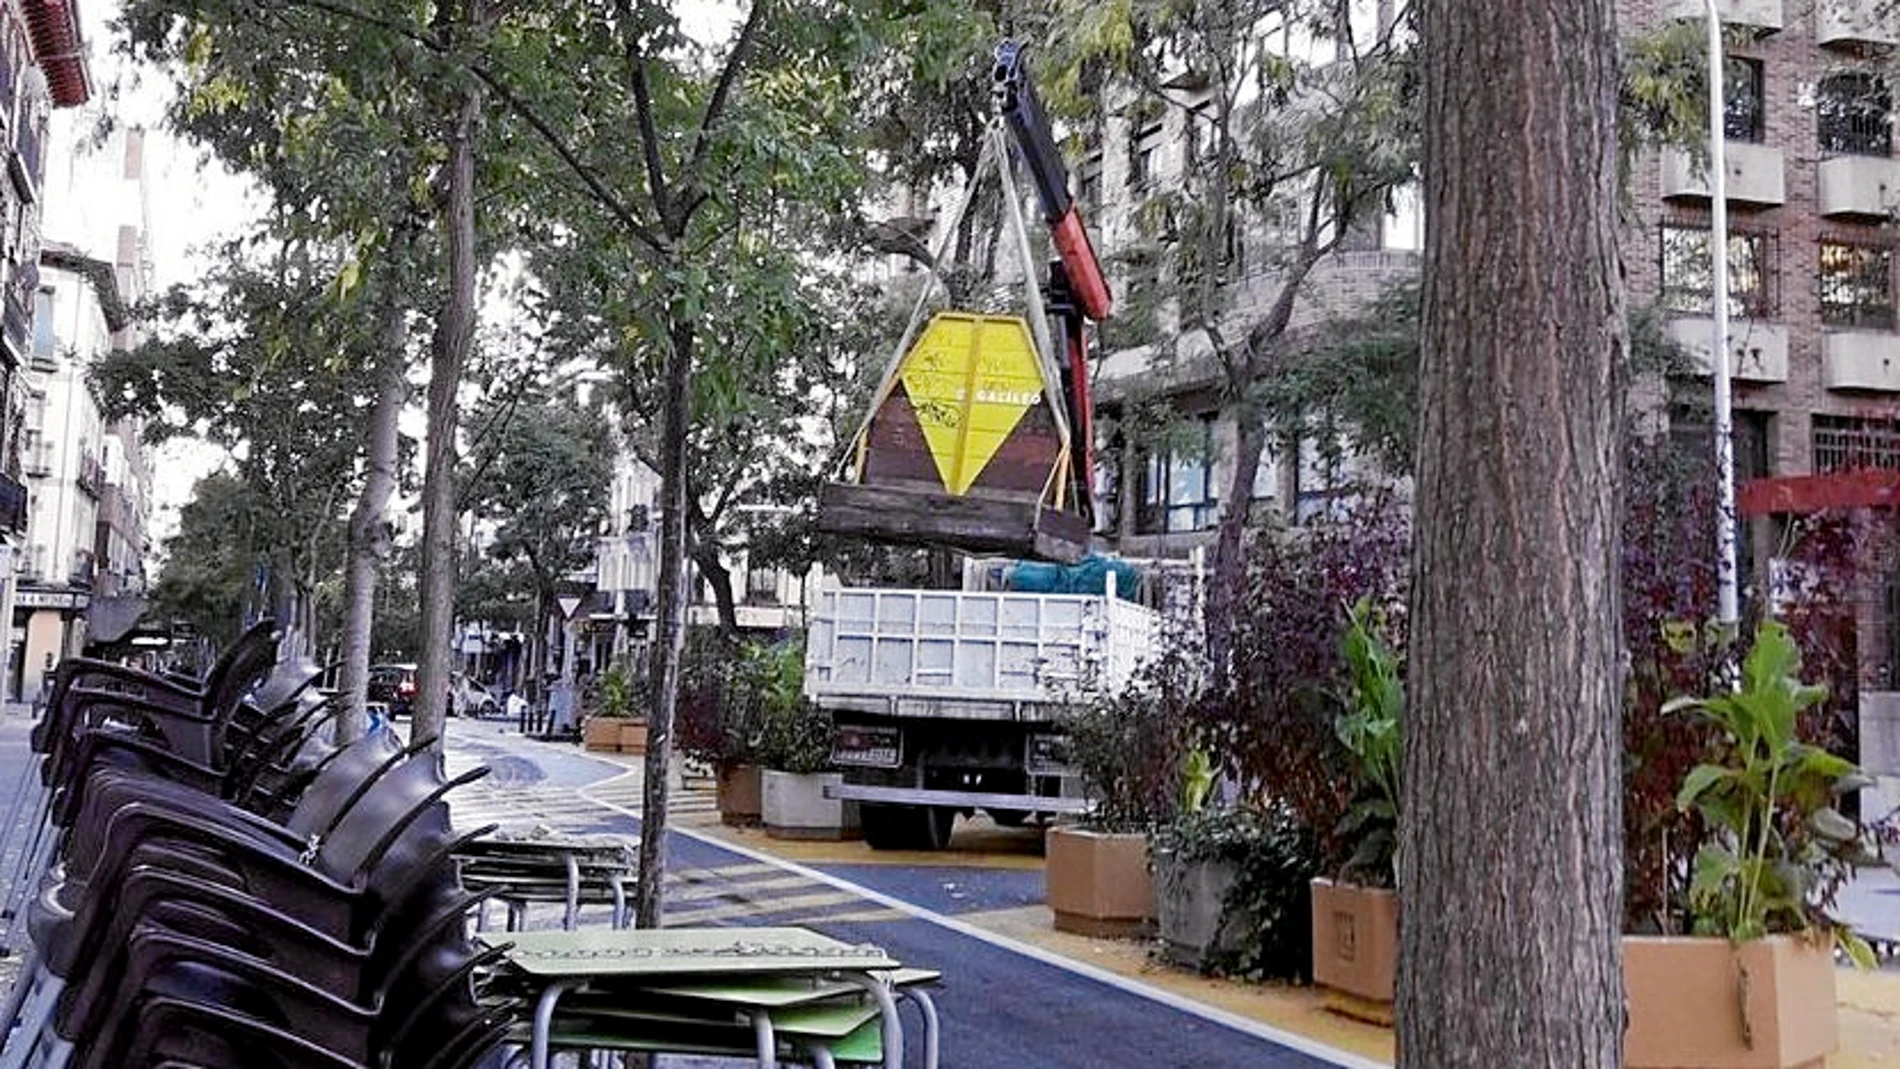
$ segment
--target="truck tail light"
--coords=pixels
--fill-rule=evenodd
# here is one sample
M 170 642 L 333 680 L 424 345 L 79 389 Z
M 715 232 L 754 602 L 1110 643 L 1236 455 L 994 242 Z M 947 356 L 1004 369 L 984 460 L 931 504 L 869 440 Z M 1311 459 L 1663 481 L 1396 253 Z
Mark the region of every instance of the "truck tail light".
M 895 726 L 838 725 L 833 733 L 832 762 L 842 766 L 877 768 L 897 768 L 901 763 L 901 731 Z

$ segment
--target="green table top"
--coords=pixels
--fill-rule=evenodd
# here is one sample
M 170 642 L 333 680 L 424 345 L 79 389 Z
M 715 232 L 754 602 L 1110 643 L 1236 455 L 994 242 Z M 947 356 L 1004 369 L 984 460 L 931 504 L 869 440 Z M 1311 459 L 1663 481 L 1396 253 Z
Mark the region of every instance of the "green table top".
M 898 969 L 901 964 L 876 946 L 847 944 L 803 928 L 740 928 L 531 931 L 481 936 L 489 946 L 513 944 L 506 957 L 510 964 L 528 974 L 544 979 L 612 977 L 708 977 L 726 974 L 809 974 L 840 970 L 865 972 Z

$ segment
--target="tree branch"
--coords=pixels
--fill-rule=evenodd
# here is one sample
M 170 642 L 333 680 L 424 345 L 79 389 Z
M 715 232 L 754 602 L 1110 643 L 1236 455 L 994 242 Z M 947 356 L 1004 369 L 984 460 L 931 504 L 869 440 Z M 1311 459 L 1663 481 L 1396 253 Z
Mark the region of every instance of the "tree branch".
M 629 41 L 625 48 L 632 94 L 634 98 L 636 120 L 649 187 L 650 198 L 663 228 L 674 233 L 676 222 L 683 223 L 683 219 L 676 220 L 673 215 L 655 122 L 650 88 L 646 74 L 646 61 L 634 42 Z
M 755 0 L 735 40 L 732 51 L 719 75 L 696 134 L 692 153 L 681 176 L 681 189 L 693 190 L 696 198 L 693 208 L 705 198 L 699 196 L 704 165 L 710 151 L 712 130 L 722 118 L 732 91 L 744 64 L 749 60 L 753 45 L 763 23 L 766 10 L 772 0 Z

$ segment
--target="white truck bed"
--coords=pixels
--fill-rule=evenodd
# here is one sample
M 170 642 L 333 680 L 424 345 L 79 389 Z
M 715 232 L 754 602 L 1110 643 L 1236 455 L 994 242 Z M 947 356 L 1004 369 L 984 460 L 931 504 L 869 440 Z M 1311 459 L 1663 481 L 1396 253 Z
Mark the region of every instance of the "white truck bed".
M 868 588 L 836 588 L 820 592 L 808 629 L 804 690 L 820 707 L 862 706 L 865 699 L 889 699 L 894 712 L 924 714 L 916 699 L 929 704 L 1072 705 L 1097 688 L 1120 689 L 1158 645 L 1158 614 L 1140 605 L 1105 596 Z

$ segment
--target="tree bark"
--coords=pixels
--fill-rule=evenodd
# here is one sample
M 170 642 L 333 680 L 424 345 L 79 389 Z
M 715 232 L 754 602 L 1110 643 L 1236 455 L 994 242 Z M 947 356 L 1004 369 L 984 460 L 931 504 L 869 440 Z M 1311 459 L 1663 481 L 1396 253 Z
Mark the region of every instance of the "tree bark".
M 1618 75 L 1613 0 L 1569 0 L 1502 6 L 1480 0 L 1438 0 L 1423 6 L 1426 240 L 1414 576 L 1399 878 L 1404 914 L 1397 1008 L 1399 1066 L 1614 1067 L 1621 1063 L 1621 808 L 1618 440 L 1624 313 L 1615 219 Z
M 391 291 L 386 294 L 378 348 L 378 378 L 365 454 L 366 478 L 349 522 L 349 556 L 346 568 L 342 682 L 343 705 L 334 727 L 339 744 L 360 738 L 367 728 L 367 683 L 374 619 L 374 602 L 379 569 L 391 550 L 386 520 L 387 505 L 395 487 L 399 445 L 398 420 L 407 395 L 406 310 L 391 279 Z M 407 231 L 399 231 L 390 253 L 391 272 L 408 259 Z
M 482 98 L 479 82 L 467 81 L 449 136 L 447 232 L 448 295 L 435 330 L 427 398 L 427 443 L 423 498 L 424 528 L 422 541 L 420 647 L 418 654 L 418 692 L 412 720 L 412 743 L 431 739 L 439 751 L 445 720 L 454 614 L 457 526 L 456 462 L 457 394 L 476 326 L 475 292 L 476 288 L 474 134 Z
M 686 442 L 690 413 L 691 364 L 695 339 L 691 324 L 674 323 L 666 359 L 662 404 L 661 477 L 661 550 L 656 628 L 651 665 L 653 701 L 648 723 L 648 738 L 644 772 L 639 878 L 636 896 L 636 925 L 641 928 L 661 927 L 667 816 L 667 777 L 678 690 L 680 661 L 684 642 L 686 599 L 685 568 L 688 511 Z
M 1215 581 L 1209 606 L 1206 635 L 1209 662 L 1216 672 L 1225 672 L 1237 612 L 1246 589 L 1245 547 L 1252 493 L 1267 432 L 1259 407 L 1244 397 L 1226 406 L 1225 414 L 1235 428 L 1235 445 L 1226 502 L 1221 505 L 1214 556 Z

